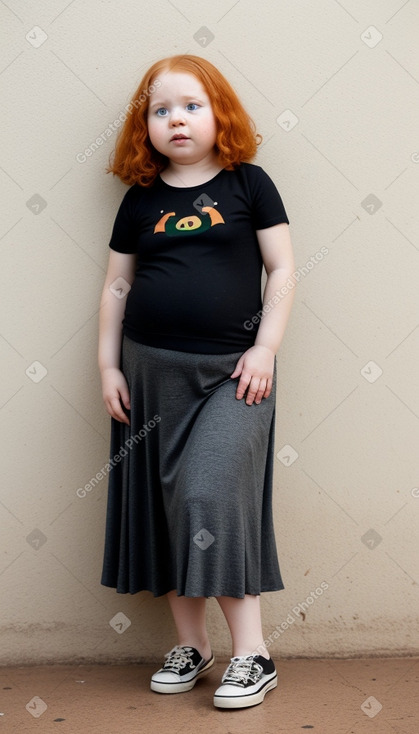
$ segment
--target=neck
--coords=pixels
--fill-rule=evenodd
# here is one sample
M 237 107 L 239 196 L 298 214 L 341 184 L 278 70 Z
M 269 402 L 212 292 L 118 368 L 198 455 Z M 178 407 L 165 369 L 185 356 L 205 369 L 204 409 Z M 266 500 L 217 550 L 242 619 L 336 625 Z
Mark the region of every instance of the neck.
M 171 161 L 161 174 L 161 178 L 168 183 L 171 182 L 178 186 L 185 186 L 198 185 L 208 180 L 217 174 L 222 168 L 215 154 L 195 163 L 183 164 Z

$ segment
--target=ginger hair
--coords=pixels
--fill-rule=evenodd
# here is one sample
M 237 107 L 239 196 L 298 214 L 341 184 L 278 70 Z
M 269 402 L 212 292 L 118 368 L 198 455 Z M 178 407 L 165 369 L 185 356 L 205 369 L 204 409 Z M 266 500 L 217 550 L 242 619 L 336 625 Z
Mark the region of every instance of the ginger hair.
M 262 138 L 256 131 L 255 123 L 245 110 L 233 88 L 217 68 L 206 59 L 192 55 L 177 55 L 168 57 L 154 63 L 144 75 L 127 108 L 127 117 L 117 139 L 113 155 L 110 160 L 107 172 L 111 172 L 128 185 L 139 184 L 143 186 L 151 186 L 157 176 L 168 165 L 168 158 L 159 153 L 152 145 L 148 133 L 147 119 L 150 95 L 159 81 L 158 76 L 170 71 L 188 73 L 198 78 L 209 97 L 216 122 L 217 130 L 215 148 L 219 164 L 228 170 L 232 170 L 242 162 L 249 162 L 255 155 Z

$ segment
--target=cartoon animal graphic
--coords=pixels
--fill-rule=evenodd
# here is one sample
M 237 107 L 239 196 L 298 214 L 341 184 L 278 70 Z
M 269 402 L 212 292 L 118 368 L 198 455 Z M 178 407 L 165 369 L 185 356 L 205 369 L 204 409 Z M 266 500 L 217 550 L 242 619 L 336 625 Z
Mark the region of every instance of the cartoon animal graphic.
M 173 219 L 177 216 L 175 212 L 169 212 L 163 215 L 155 226 L 154 233 L 164 233 L 169 236 L 181 236 L 206 231 L 211 227 L 218 224 L 225 224 L 224 220 L 220 213 L 212 206 L 202 206 L 200 215 L 195 214 L 182 217 L 178 219 Z

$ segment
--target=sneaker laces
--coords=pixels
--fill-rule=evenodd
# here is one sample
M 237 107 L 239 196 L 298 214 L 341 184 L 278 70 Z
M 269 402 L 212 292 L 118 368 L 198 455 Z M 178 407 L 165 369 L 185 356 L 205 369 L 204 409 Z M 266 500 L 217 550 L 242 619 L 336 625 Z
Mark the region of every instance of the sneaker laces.
M 262 666 L 254 660 L 254 656 L 248 656 L 244 657 L 237 657 L 231 658 L 231 662 L 222 678 L 222 683 L 230 683 L 238 685 L 246 686 L 249 681 L 255 683 L 259 680 L 263 670 Z
M 193 662 L 191 657 L 193 653 L 192 647 L 190 648 L 175 646 L 172 650 L 165 655 L 166 661 L 163 667 L 164 671 L 169 669 L 177 673 L 189 664 L 192 670 L 196 667 Z

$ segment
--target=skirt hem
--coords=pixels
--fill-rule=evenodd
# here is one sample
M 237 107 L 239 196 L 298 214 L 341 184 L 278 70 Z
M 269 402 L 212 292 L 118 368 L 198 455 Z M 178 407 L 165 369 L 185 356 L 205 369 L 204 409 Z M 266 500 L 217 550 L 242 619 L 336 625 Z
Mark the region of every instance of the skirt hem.
M 177 596 L 183 596 L 187 598 L 199 598 L 203 597 L 208 598 L 226 597 L 233 598 L 243 598 L 247 595 L 258 596 L 263 593 L 270 593 L 284 590 L 285 589 L 284 585 L 274 585 L 274 586 L 264 587 L 259 591 L 251 590 L 240 594 L 236 592 L 234 593 L 227 593 L 224 591 L 219 592 L 188 594 L 177 592 Z M 125 595 L 134 595 L 143 592 L 148 592 L 152 594 L 155 599 L 166 595 L 171 591 L 178 591 L 173 587 L 165 591 L 155 591 L 150 588 L 140 588 L 134 591 L 117 589 L 116 585 L 108 583 L 101 582 L 101 585 L 110 588 L 114 588 L 118 594 Z

